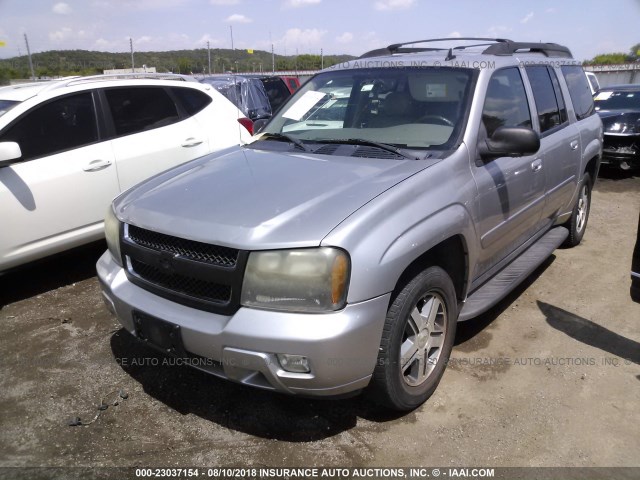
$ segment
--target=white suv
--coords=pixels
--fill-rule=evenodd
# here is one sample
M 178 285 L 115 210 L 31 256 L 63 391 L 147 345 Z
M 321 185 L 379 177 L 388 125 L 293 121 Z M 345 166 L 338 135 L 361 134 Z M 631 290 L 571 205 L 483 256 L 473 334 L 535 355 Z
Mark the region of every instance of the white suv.
M 0 240 L 0 273 L 15 266 L 103 237 L 103 215 L 112 198 L 141 181 L 166 169 L 221 149 L 244 143 L 250 138 L 250 122 L 236 107 L 213 88 L 178 75 L 115 76 L 80 77 L 0 88 L 0 219 L 3 225 Z

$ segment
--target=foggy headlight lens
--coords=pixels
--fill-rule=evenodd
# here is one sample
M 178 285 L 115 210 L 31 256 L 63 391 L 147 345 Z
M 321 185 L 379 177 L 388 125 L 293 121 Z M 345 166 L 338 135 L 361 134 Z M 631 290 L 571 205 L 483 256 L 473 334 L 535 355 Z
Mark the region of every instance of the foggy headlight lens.
M 241 302 L 244 306 L 276 310 L 306 312 L 322 312 L 339 310 L 345 306 L 350 272 L 350 261 L 346 252 L 337 248 L 321 247 L 321 248 L 255 252 L 250 253 L 245 273 L 241 298 Z
M 120 246 L 120 222 L 116 217 L 111 206 L 109 206 L 104 222 L 105 228 L 105 235 L 108 248 L 114 259 L 118 265 L 122 266 Z

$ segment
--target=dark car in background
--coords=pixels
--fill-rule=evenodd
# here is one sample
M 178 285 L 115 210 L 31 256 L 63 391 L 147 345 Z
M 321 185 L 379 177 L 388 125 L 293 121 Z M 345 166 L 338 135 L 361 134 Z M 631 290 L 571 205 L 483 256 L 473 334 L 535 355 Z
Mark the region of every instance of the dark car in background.
M 639 216 L 638 230 L 637 237 L 635 247 L 633 252 L 631 274 L 631 286 L 630 290 L 631 298 L 636 302 L 640 303 L 640 214 Z
M 272 115 L 291 94 L 290 90 L 283 80 L 277 76 L 229 75 L 213 75 L 202 78 L 199 82 L 210 84 L 237 106 L 247 117 L 253 121 L 270 118 Z
M 640 167 L 640 85 L 620 85 L 601 88 L 594 98 L 595 108 L 602 120 L 604 128 L 604 146 L 602 163 L 616 166 L 623 170 Z

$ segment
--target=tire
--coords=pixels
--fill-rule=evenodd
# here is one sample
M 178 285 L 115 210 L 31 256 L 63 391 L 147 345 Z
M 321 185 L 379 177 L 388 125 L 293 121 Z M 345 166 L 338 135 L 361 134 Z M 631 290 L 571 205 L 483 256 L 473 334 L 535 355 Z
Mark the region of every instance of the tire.
M 452 281 L 445 271 L 439 267 L 430 267 L 417 275 L 398 292 L 388 309 L 379 350 L 378 359 L 370 386 L 370 390 L 375 401 L 388 408 L 400 411 L 412 410 L 426 401 L 434 392 L 444 372 L 453 346 L 458 315 L 456 295 Z M 431 314 L 425 316 L 427 308 Z
M 563 244 L 564 247 L 571 248 L 580 244 L 584 235 L 586 229 L 590 211 L 592 183 L 589 173 L 585 173 L 581 182 L 577 201 L 570 218 L 565 225 L 569 231 L 569 235 Z

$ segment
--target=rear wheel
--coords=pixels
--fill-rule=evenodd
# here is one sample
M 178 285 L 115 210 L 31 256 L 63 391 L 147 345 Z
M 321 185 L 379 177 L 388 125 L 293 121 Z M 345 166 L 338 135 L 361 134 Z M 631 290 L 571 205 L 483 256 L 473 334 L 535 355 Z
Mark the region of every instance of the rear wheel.
M 453 346 L 458 312 L 455 290 L 452 281 L 445 271 L 438 267 L 430 267 L 417 275 L 396 295 L 388 310 L 379 351 L 378 359 L 371 385 L 376 400 L 385 406 L 396 410 L 405 411 L 414 409 L 428 399 L 434 392 L 444 372 Z
M 565 226 L 569 229 L 569 235 L 562 246 L 569 247 L 573 247 L 579 245 L 585 233 L 590 210 L 591 194 L 591 179 L 589 174 L 585 172 L 581 183 L 577 202 L 574 208 L 571 216 Z

